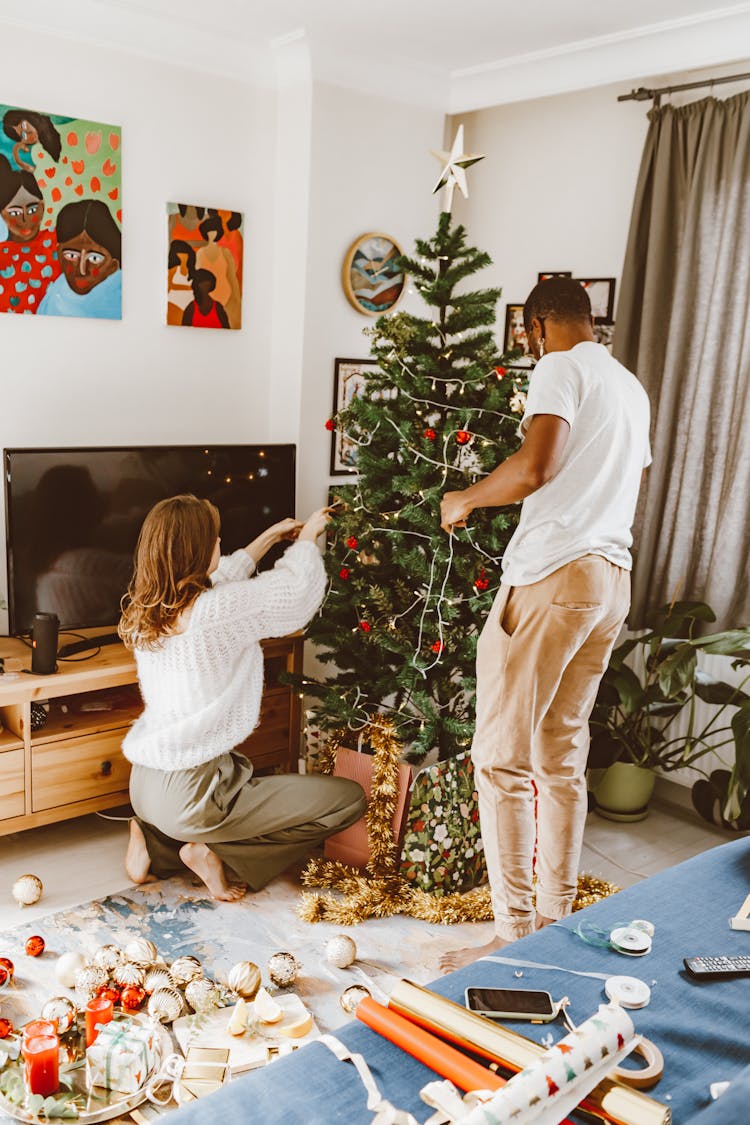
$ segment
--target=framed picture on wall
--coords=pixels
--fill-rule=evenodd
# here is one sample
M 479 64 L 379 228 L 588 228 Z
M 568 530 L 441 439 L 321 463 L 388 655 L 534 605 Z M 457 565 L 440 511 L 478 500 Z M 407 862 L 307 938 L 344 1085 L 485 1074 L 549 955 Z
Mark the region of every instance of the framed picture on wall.
M 347 250 L 342 267 L 342 285 L 348 301 L 359 312 L 367 316 L 375 317 L 393 309 L 400 299 L 404 289 L 406 277 L 397 264 L 402 254 L 401 246 L 389 235 L 376 232 L 369 232 L 358 237 Z
M 507 304 L 506 309 L 504 340 L 504 351 L 520 350 L 523 355 L 531 355 L 523 319 L 523 304 Z
M 538 273 L 538 283 L 550 278 L 559 277 L 569 278 L 572 277 L 572 271 L 548 271 Z
M 378 369 L 377 361 L 370 359 L 335 358 L 332 416 L 334 420 L 358 397 L 363 394 L 368 373 Z M 357 473 L 357 444 L 347 434 L 344 428 L 336 425 L 331 433 L 330 476 L 344 476 Z
M 592 279 L 577 279 L 582 286 L 587 290 L 591 303 L 593 316 L 597 324 L 614 324 L 614 311 L 616 278 L 594 278 Z

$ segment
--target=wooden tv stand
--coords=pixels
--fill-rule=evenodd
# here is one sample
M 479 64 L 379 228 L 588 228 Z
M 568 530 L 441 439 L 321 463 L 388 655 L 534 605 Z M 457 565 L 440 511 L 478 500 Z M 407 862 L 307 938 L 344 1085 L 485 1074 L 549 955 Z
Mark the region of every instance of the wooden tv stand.
M 120 749 L 126 730 L 142 710 L 134 659 L 120 643 L 81 653 L 58 665 L 58 673 L 47 676 L 7 673 L 0 676 L 0 836 L 108 808 L 127 802 L 130 767 Z M 265 683 L 259 726 L 239 749 L 251 758 L 257 770 L 297 771 L 300 727 L 300 703 L 297 691 L 279 681 L 280 672 L 301 672 L 303 637 L 299 634 L 263 642 Z M 0 658 L 20 658 L 25 669 L 30 669 L 31 650 L 17 638 L 0 638 Z M 39 730 L 31 730 L 31 702 L 49 703 L 46 723 Z M 112 630 L 81 630 L 90 638 Z M 61 644 L 73 639 L 61 634 Z

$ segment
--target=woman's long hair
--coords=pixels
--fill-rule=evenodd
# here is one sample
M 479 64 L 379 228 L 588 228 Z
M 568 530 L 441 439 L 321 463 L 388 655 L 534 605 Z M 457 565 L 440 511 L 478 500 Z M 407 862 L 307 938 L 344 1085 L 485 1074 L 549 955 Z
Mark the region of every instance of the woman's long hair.
M 220 526 L 219 512 L 210 501 L 186 494 L 160 501 L 150 510 L 143 523 L 136 548 L 132 581 L 122 601 L 122 615 L 117 631 L 126 646 L 155 648 L 163 637 L 171 633 L 179 617 L 211 583 L 208 572 Z

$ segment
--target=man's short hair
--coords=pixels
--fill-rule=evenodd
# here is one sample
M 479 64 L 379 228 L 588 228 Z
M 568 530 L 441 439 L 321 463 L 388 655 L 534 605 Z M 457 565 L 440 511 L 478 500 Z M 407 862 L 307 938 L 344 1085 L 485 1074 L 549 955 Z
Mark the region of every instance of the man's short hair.
M 543 319 L 550 318 L 557 321 L 579 323 L 583 321 L 590 322 L 591 314 L 591 303 L 587 292 L 581 284 L 574 279 L 565 277 L 551 277 L 540 282 L 532 289 L 524 305 L 524 323 L 527 334 L 531 331 L 533 318 Z

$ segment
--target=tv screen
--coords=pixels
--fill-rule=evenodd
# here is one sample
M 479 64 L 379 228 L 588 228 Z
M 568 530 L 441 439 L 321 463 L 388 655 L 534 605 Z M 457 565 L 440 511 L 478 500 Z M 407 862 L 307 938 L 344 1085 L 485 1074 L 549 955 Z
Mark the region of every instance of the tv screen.
M 212 500 L 221 514 L 222 553 L 227 554 L 247 544 L 268 526 L 295 513 L 295 447 L 291 445 L 217 445 L 206 446 L 52 449 L 8 449 L 4 451 L 9 614 L 11 633 L 28 632 L 35 612 L 56 613 L 63 629 L 117 625 L 121 599 L 131 578 L 133 553 L 144 517 L 156 501 L 183 492 Z M 283 549 L 280 545 L 261 564 L 271 566 Z

